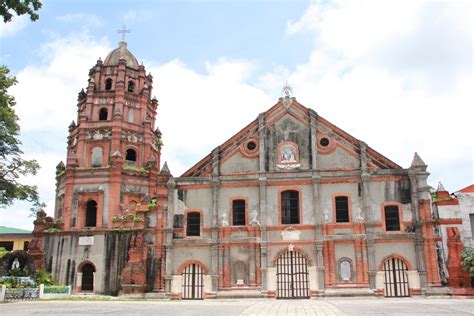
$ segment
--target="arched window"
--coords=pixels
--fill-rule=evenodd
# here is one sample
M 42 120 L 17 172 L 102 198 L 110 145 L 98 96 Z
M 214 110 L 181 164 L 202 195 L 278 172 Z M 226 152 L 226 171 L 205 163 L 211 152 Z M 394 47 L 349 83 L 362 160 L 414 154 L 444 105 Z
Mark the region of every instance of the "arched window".
M 337 223 L 346 223 L 350 221 L 349 218 L 349 204 L 348 197 L 346 196 L 337 196 L 336 195 L 335 200 L 336 224 Z
M 109 78 L 107 80 L 106 78 L 105 85 L 105 90 L 107 90 L 107 91 L 112 89 L 112 80 L 113 79 Z
M 282 224 L 300 224 L 299 207 L 299 192 L 294 190 L 290 190 L 281 192 L 281 218 Z
M 89 200 L 86 205 L 85 227 L 94 227 L 96 226 L 97 218 L 97 205 L 96 201 L 92 200 Z
M 108 112 L 107 108 L 104 107 L 99 110 L 99 119 L 100 121 L 104 121 L 108 119 Z
M 126 153 L 126 157 L 125 159 L 127 164 L 131 166 L 135 166 L 136 164 L 137 157 L 136 156 L 136 151 L 133 149 L 127 149 Z
M 129 92 L 133 92 L 135 88 L 135 83 L 133 81 L 129 81 L 128 84 L 127 91 Z
M 384 207 L 385 227 L 386 231 L 400 231 L 400 220 L 399 207 L 396 205 L 388 205 Z
M 92 150 L 91 162 L 91 166 L 94 167 L 98 167 L 102 166 L 103 151 L 101 147 L 94 147 Z
M 198 212 L 191 212 L 187 214 L 186 233 L 187 236 L 200 236 L 200 225 L 201 227 L 200 218 L 200 213 Z
M 244 199 L 238 199 L 232 201 L 232 225 L 237 226 L 247 225 L 246 224 L 245 208 L 245 204 L 246 204 Z

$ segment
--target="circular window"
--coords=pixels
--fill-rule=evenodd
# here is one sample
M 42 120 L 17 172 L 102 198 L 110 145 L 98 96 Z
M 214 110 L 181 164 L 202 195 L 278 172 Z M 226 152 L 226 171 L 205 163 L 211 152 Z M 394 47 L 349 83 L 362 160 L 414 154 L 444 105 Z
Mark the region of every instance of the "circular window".
M 253 141 L 251 141 L 247 143 L 247 148 L 250 152 L 251 151 L 255 150 L 257 146 L 255 142 Z
M 329 144 L 329 139 L 325 137 L 324 137 L 320 139 L 320 145 L 324 147 L 327 147 Z

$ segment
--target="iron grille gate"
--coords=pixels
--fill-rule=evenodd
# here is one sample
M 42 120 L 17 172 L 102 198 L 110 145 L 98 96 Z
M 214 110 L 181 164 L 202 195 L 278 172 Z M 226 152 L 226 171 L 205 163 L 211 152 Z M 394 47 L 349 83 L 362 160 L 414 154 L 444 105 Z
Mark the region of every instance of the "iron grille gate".
M 203 299 L 203 272 L 201 267 L 197 264 L 189 264 L 184 270 L 182 274 L 183 279 L 182 292 L 182 299 Z
M 277 265 L 277 298 L 281 299 L 288 298 L 309 298 L 309 289 L 308 278 L 307 261 L 303 254 L 293 251 L 289 251 L 282 254 L 277 260 L 276 267 Z
M 385 297 L 408 297 L 409 295 L 408 283 L 407 270 L 406 264 L 400 259 L 390 258 L 384 262 L 384 268 L 385 290 Z

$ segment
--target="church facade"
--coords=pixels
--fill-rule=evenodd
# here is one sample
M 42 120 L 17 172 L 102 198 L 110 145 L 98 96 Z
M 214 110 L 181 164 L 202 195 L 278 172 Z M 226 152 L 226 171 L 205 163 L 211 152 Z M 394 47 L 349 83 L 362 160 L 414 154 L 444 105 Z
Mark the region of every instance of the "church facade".
M 288 86 L 277 103 L 179 177 L 173 177 L 165 164 L 160 170 L 161 134 L 155 126 L 159 103 L 152 95 L 153 78 L 122 43 L 89 71 L 88 88 L 78 96 L 78 119 L 69 126 L 67 161 L 57 166 L 57 193 L 54 219 L 39 213 L 30 250 L 38 267 L 51 271 L 58 282 L 71 285 L 76 291 L 109 294 L 142 294 L 187 299 L 239 297 L 304 298 L 338 295 L 410 296 L 424 294 L 440 286 L 434 233 L 426 164 L 415 154 L 411 167 L 404 169 L 298 102 Z

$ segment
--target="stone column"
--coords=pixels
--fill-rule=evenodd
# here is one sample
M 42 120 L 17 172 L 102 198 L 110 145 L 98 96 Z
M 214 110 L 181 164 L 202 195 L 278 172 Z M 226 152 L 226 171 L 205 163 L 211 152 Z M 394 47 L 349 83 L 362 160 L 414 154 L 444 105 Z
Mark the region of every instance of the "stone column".
M 258 117 L 259 148 L 259 211 L 260 229 L 260 235 L 261 245 L 260 260 L 257 260 L 260 262 L 262 282 L 262 289 L 264 290 L 268 289 L 266 278 L 266 273 L 269 262 L 268 263 L 267 232 L 266 228 L 267 222 L 267 217 L 266 188 L 267 184 L 266 169 L 266 139 L 265 135 L 266 131 L 265 122 L 265 113 L 260 113 Z
M 219 284 L 219 246 L 220 242 L 219 237 L 219 233 L 218 206 L 218 201 L 220 185 L 219 174 L 219 149 L 217 146 L 212 152 L 212 174 L 211 185 L 212 191 L 211 212 L 212 224 L 211 222 L 212 230 L 211 259 L 211 267 L 210 271 L 212 282 L 212 291 L 217 292 Z
M 375 256 L 374 231 L 373 230 L 373 217 L 370 208 L 369 198 L 370 196 L 370 191 L 369 187 L 370 175 L 367 164 L 368 160 L 367 155 L 367 145 L 364 141 L 359 141 L 360 150 L 361 152 L 360 156 L 361 174 L 361 201 L 363 214 L 365 222 L 365 228 L 367 240 L 367 253 L 368 271 L 369 285 L 371 289 L 376 289 L 376 278 L 377 268 Z
M 164 244 L 165 258 L 164 262 L 161 263 L 165 265 L 165 274 L 164 278 L 165 284 L 165 293 L 171 293 L 172 272 L 173 256 L 173 216 L 175 212 L 175 192 L 176 184 L 172 176 L 167 182 L 168 194 L 167 208 L 164 210 L 165 212 L 164 216 L 166 216 L 166 227 L 164 230 L 165 237 Z M 159 290 L 156 287 L 155 290 Z
M 320 196 L 321 188 L 321 176 L 318 169 L 317 148 L 317 113 L 310 109 L 309 124 L 310 122 L 310 148 L 311 158 L 312 180 L 312 195 L 313 201 L 312 206 L 314 214 L 315 233 L 316 271 L 318 283 L 317 286 L 319 291 L 323 291 L 325 287 L 324 276 L 325 272 L 323 250 L 323 235 L 322 231 L 323 217 L 323 213 L 321 209 L 321 200 Z
M 415 224 L 415 242 L 416 262 L 417 268 L 420 278 L 420 285 L 422 294 L 426 292 L 427 284 L 427 276 L 425 258 L 427 255 L 424 245 L 423 226 L 422 221 L 423 219 L 420 213 L 419 203 L 423 202 L 423 198 L 429 201 L 429 197 L 423 195 L 429 195 L 428 185 L 425 183 L 429 173 L 426 172 L 427 166 L 415 152 L 413 160 L 408 172 L 411 190 L 411 200 L 413 215 L 413 221 Z

